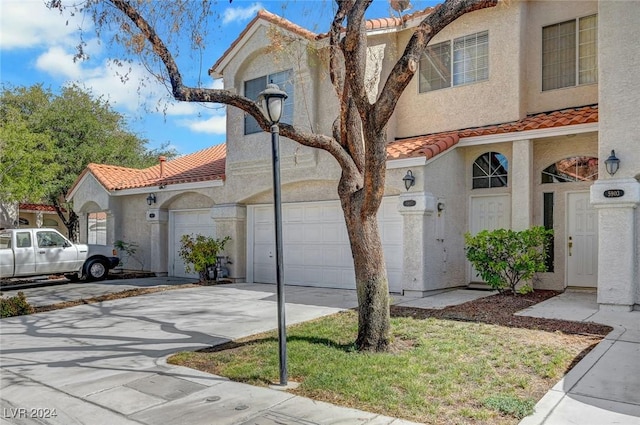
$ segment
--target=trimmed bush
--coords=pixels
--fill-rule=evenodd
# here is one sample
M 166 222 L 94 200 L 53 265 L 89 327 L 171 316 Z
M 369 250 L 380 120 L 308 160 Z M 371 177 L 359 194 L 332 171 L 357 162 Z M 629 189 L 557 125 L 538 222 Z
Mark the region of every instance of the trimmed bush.
M 0 316 L 3 318 L 30 314 L 34 312 L 33 307 L 27 302 L 25 294 L 22 292 L 18 292 L 17 296 L 9 297 L 0 297 Z
M 516 286 L 521 282 L 531 279 L 535 273 L 547 271 L 545 263 L 547 242 L 552 234 L 553 230 L 547 230 L 542 225 L 521 231 L 515 231 L 507 229 L 499 229 L 491 231 L 484 230 L 473 236 L 465 233 L 466 249 L 466 256 L 480 275 L 492 288 L 502 292 L 518 293 Z M 528 285 L 524 291 L 533 289 Z
M 188 273 L 194 271 L 199 273 L 200 281 L 209 281 L 208 269 L 215 266 L 217 257 L 223 250 L 225 245 L 231 238 L 228 236 L 222 239 L 217 239 L 201 235 L 191 236 L 193 235 L 183 235 L 181 239 L 181 246 L 179 254 L 186 264 L 184 269 Z

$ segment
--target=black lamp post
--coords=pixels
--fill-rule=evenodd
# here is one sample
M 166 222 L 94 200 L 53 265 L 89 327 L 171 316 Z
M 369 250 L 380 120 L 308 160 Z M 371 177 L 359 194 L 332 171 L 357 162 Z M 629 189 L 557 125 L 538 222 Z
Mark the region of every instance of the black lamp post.
M 274 200 L 275 239 L 276 247 L 276 272 L 277 294 L 278 324 L 279 355 L 280 367 L 280 385 L 284 386 L 288 385 L 286 338 L 284 289 L 283 278 L 283 265 L 282 224 L 280 182 L 279 129 L 278 124 L 281 118 L 284 107 L 284 101 L 287 97 L 287 93 L 281 90 L 276 84 L 268 84 L 265 90 L 259 94 L 258 99 L 263 111 L 271 123 L 272 147 L 273 184 Z

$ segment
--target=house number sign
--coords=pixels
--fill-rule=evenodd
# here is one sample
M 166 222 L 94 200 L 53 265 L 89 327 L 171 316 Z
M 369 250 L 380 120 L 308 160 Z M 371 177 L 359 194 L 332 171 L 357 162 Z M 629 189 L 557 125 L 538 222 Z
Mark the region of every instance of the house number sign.
M 622 197 L 624 194 L 624 190 L 618 189 L 610 189 L 612 190 L 608 190 L 604 191 L 604 197 L 609 198 L 615 198 Z

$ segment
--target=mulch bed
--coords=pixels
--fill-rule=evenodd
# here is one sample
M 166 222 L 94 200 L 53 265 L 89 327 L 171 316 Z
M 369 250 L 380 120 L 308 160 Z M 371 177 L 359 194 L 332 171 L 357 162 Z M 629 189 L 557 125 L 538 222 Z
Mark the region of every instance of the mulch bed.
M 560 294 L 560 292 L 545 290 L 537 290 L 532 293 L 521 295 L 498 294 L 441 309 L 428 309 L 398 306 L 391 306 L 391 315 L 395 317 L 413 317 L 419 319 L 423 319 L 431 317 L 435 318 L 492 324 L 503 326 L 539 330 L 553 332 L 560 331 L 568 334 L 593 335 L 605 336 L 614 329 L 609 326 L 593 323 L 580 322 L 513 315 L 517 312 Z

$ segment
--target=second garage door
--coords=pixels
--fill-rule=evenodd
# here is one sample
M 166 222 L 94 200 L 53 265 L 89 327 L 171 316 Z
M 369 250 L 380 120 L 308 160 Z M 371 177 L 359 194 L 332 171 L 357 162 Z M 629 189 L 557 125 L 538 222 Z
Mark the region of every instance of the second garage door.
M 284 277 L 286 284 L 350 289 L 355 289 L 355 273 L 342 210 L 338 201 L 282 204 L 283 225 Z M 249 206 L 248 278 L 258 283 L 275 283 L 275 253 L 273 211 L 273 205 Z M 391 292 L 401 292 L 402 252 L 402 217 L 397 211 L 397 198 L 384 198 L 378 215 Z

